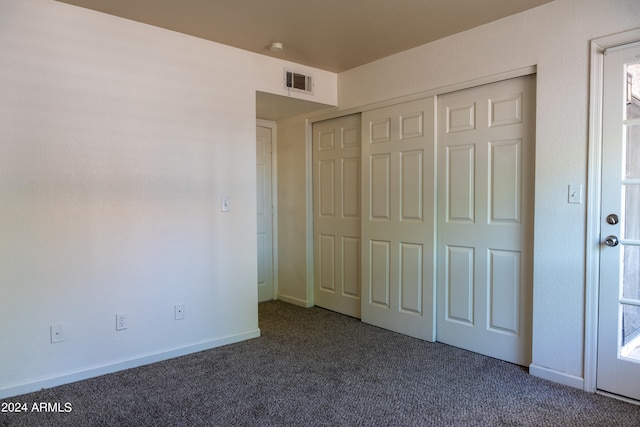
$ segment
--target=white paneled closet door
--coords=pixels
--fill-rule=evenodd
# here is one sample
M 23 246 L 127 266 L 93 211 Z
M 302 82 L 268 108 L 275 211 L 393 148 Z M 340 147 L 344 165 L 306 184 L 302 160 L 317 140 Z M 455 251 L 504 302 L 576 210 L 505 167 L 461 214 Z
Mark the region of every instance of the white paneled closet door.
M 355 317 L 360 318 L 360 297 L 361 293 L 360 272 L 360 191 L 361 159 L 360 114 L 319 122 L 313 124 L 313 170 L 314 192 L 314 305 Z
M 533 216 L 535 117 L 535 76 L 528 76 L 438 96 L 438 148 L 439 164 L 438 187 L 438 295 L 437 337 L 438 341 L 525 366 L 531 362 Z
M 431 341 L 435 340 L 434 307 L 434 253 L 435 231 L 434 202 L 434 97 L 364 112 L 362 119 L 362 166 L 363 170 L 362 201 L 362 321 L 408 335 Z

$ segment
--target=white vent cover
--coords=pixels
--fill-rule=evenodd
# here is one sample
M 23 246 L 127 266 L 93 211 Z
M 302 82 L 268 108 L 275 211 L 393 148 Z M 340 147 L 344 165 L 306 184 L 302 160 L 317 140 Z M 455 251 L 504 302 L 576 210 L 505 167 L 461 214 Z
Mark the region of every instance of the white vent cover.
M 307 93 L 313 93 L 312 76 L 305 75 L 288 70 L 284 69 L 284 79 L 285 87 L 290 89 Z

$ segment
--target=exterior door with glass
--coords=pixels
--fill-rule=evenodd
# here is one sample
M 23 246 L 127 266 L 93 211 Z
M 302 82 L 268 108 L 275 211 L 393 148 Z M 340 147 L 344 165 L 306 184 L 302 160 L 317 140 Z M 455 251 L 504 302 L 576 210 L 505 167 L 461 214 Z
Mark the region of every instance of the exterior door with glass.
M 633 47 L 613 50 L 604 57 L 603 132 L 600 276 L 597 382 L 598 389 L 630 398 L 640 400 L 640 45 Z

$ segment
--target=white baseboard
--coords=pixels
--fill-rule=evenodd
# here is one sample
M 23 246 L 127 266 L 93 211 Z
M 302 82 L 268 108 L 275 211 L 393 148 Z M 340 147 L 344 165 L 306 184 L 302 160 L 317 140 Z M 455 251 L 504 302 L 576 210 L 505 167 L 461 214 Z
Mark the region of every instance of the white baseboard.
M 141 366 L 190 354 L 250 339 L 260 337 L 260 329 L 252 330 L 215 339 L 200 343 L 152 354 L 144 355 L 100 366 L 71 372 L 67 372 L 43 378 L 32 380 L 28 382 L 0 387 L 0 399 L 11 397 L 74 382 Z
M 584 379 L 580 377 L 563 372 L 550 369 L 531 364 L 529 367 L 529 373 L 534 376 L 538 377 L 554 382 L 569 386 L 583 390 L 584 388 Z
M 282 301 L 288 303 L 306 308 L 310 308 L 314 305 L 312 304 L 306 300 L 281 294 L 279 294 L 277 298 Z

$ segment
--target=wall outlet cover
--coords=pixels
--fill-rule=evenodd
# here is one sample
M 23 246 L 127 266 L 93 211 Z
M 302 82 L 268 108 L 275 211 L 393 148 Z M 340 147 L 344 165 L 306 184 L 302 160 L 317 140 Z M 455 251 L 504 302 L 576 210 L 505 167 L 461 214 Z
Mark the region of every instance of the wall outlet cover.
M 116 316 L 116 329 L 117 331 L 122 330 L 124 330 L 128 328 L 128 323 L 127 314 L 125 313 L 117 313 Z
M 185 308 L 184 304 L 176 304 L 174 307 L 174 319 L 176 320 L 180 320 L 184 319 L 185 315 Z
M 52 324 L 50 328 L 50 337 L 51 343 L 61 342 L 64 341 L 64 329 L 62 324 Z

